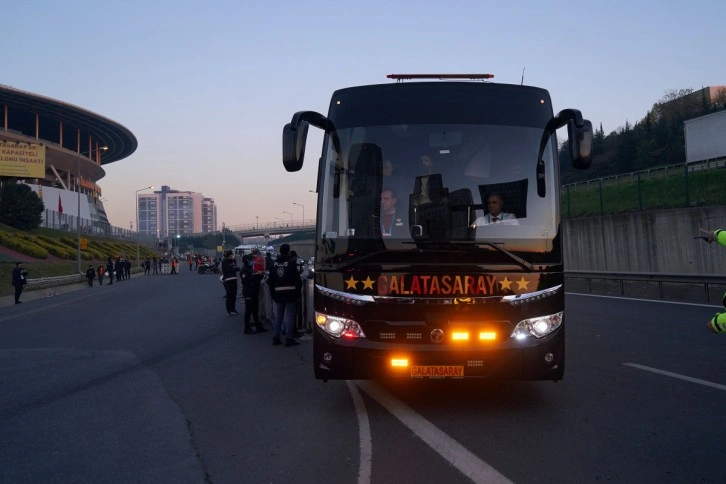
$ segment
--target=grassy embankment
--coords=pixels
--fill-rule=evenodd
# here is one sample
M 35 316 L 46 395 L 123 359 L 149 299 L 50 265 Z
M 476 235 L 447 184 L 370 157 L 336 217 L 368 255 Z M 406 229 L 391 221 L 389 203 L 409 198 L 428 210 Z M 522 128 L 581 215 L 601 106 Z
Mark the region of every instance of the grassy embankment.
M 583 217 L 632 212 L 644 210 L 681 208 L 689 206 L 710 206 L 726 204 L 726 169 L 714 169 L 707 171 L 688 173 L 688 188 L 687 193 L 684 172 L 651 179 L 641 179 L 639 183 L 636 177 L 632 182 L 621 181 L 617 184 L 604 184 L 601 191 L 599 184 L 591 183 L 589 187 L 582 184 L 569 190 L 569 201 L 567 189 L 563 190 L 561 200 L 563 218 L 574 217 Z
M 30 279 L 76 274 L 78 270 L 77 253 L 77 235 L 69 232 L 43 228 L 27 232 L 18 230 L 0 223 L 0 246 L 33 258 L 31 261 L 23 262 L 23 266 L 28 271 Z M 88 240 L 88 249 L 81 252 L 81 267 L 84 272 L 90 263 L 95 267 L 106 261 L 108 257 L 130 257 L 135 265 L 136 251 L 136 244 L 132 242 L 93 236 L 82 235 Z M 0 296 L 12 295 L 14 290 L 10 282 L 13 268 L 18 260 L 0 251 Z M 140 246 L 140 260 L 162 255 L 160 253 L 147 247 Z

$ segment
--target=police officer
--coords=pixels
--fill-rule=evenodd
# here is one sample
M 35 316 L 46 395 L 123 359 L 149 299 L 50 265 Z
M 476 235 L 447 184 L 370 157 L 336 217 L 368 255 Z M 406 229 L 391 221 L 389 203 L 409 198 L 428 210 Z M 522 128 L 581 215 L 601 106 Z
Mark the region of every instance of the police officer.
M 284 328 L 286 337 L 285 346 L 294 346 L 299 344 L 296 340 L 295 321 L 297 310 L 298 295 L 303 285 L 297 267 L 296 261 L 290 257 L 290 246 L 283 243 L 280 247 L 280 253 L 274 262 L 270 273 L 269 284 L 272 298 L 275 302 L 276 312 L 273 327 L 273 345 L 281 345 L 281 327 L 284 320 Z
M 709 322 L 707 326 L 711 331 L 718 334 L 722 334 L 726 333 L 726 312 L 722 313 L 716 313 L 712 319 Z M 703 236 L 709 244 L 715 241 L 722 246 L 726 246 L 726 230 L 719 229 L 712 232 L 702 229 L 700 230 Z M 726 309 L 726 294 L 724 294 L 723 303 Z
M 234 256 L 234 252 L 230 250 L 225 252 L 223 261 L 222 262 L 222 279 L 225 289 L 225 301 L 227 313 L 228 316 L 236 315 L 240 314 L 236 310 L 237 284 L 237 274 L 240 270 L 236 263 Z

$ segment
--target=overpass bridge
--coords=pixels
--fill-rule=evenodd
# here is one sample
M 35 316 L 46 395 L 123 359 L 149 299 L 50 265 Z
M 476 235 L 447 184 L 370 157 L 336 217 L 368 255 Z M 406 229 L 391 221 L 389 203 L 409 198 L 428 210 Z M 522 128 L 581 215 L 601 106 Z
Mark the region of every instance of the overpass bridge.
M 298 221 L 292 221 L 289 223 L 277 222 L 243 225 L 227 226 L 226 229 L 232 232 L 242 240 L 246 237 L 265 237 L 266 241 L 270 236 L 312 231 L 315 230 L 315 220 Z

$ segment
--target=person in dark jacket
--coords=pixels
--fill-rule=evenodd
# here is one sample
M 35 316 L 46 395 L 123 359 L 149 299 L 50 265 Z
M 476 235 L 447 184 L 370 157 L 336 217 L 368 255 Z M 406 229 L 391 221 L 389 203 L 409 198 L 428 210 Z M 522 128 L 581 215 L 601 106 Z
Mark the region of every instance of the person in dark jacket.
M 125 278 L 125 274 L 123 262 L 121 258 L 118 258 L 115 262 L 114 266 L 114 270 L 116 275 L 117 281 L 124 280 Z
M 271 294 L 276 306 L 276 312 L 273 327 L 273 345 L 280 345 L 281 327 L 284 319 L 284 326 L 286 338 L 285 346 L 294 346 L 299 344 L 295 339 L 296 333 L 295 324 L 298 296 L 302 286 L 302 282 L 297 269 L 296 261 L 290 257 L 290 246 L 283 243 L 280 247 L 280 253 L 273 264 L 270 274 L 269 283 Z
M 27 277 L 28 273 L 24 269 L 21 262 L 17 262 L 15 267 L 12 272 L 12 280 L 11 282 L 15 289 L 15 304 L 23 303 L 19 299 L 24 287 L 27 283 Z
M 226 251 L 222 263 L 222 279 L 225 289 L 225 302 L 227 314 L 229 316 L 240 314 L 236 310 L 237 284 L 237 273 L 241 270 L 237 266 L 233 251 Z
M 88 268 L 85 275 L 86 275 L 87 280 L 89 287 L 93 287 L 93 282 L 97 273 L 91 264 L 89 264 Z
M 242 259 L 242 266 L 240 276 L 243 296 L 245 300 L 244 329 L 244 334 L 253 334 L 269 331 L 263 327 L 259 317 L 259 305 L 260 283 L 264 276 L 260 273 L 254 273 L 251 258 L 246 254 Z M 253 332 L 251 325 L 252 319 L 256 328 Z
M 106 271 L 107 275 L 108 273 L 109 281 L 109 285 L 113 284 L 114 277 L 115 267 L 114 263 L 111 257 L 109 257 L 107 262 Z

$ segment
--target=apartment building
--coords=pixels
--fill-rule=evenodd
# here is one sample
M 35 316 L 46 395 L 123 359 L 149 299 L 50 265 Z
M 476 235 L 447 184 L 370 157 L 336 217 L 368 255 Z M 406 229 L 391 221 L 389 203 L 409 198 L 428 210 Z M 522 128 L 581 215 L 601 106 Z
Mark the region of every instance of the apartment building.
M 147 194 L 138 194 L 138 201 L 139 232 L 143 235 L 155 236 L 161 239 L 178 235 L 188 235 L 200 233 L 213 232 L 217 231 L 217 210 L 213 199 L 196 192 L 172 189 L 168 186 L 162 186 L 160 190 Z

